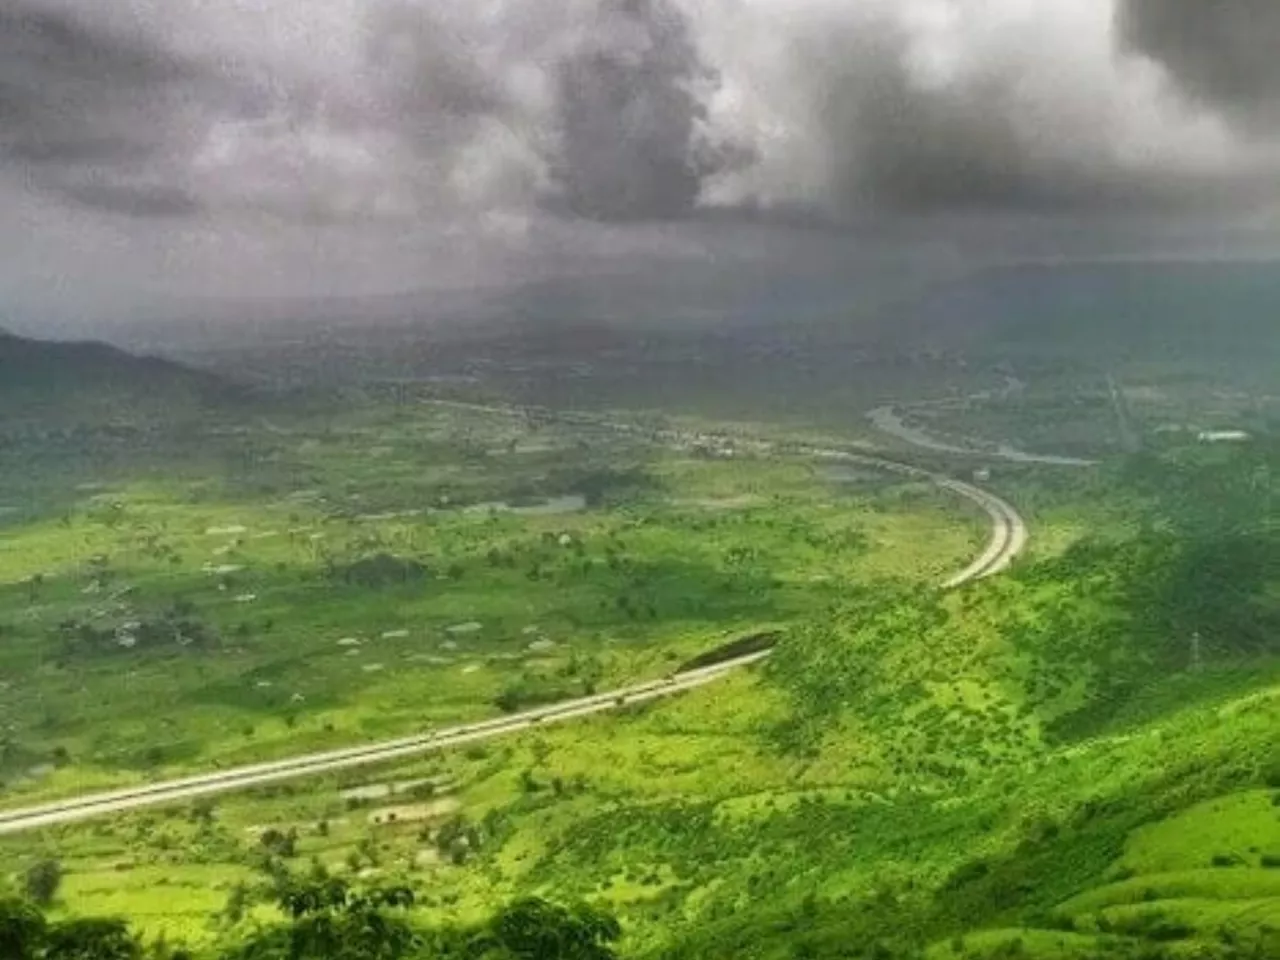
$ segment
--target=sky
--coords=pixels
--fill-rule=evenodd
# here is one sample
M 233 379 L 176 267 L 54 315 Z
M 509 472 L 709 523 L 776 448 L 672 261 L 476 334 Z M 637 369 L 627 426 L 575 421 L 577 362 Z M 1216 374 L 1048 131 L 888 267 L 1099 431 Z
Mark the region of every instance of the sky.
M 1280 5 L 1270 0 L 587 0 L 4 0 L 0 13 L 0 304 L 6 324 L 26 329 L 92 327 L 185 304 L 376 295 L 400 291 L 486 287 L 551 276 L 627 271 L 665 262 L 724 265 L 804 255 L 761 235 L 780 222 L 787 237 L 810 229 L 855 257 L 870 248 L 909 257 L 1014 257 L 1034 232 L 1037 250 L 1101 249 L 1131 252 L 1231 226 L 1247 238 L 1269 237 L 1280 205 Z

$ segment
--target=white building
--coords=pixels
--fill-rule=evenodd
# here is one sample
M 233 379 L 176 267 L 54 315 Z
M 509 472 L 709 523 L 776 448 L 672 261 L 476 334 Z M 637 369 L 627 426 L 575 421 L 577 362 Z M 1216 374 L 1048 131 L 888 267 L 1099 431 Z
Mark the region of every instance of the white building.
M 1203 443 L 1244 442 L 1252 438 L 1248 432 L 1241 430 L 1206 430 L 1199 433 L 1197 439 Z

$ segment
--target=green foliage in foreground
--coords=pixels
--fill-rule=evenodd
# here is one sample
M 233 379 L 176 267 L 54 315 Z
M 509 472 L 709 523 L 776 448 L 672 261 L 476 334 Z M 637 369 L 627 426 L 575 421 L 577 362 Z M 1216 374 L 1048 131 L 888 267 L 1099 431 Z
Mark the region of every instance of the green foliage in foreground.
M 17 899 L 0 900 L 0 955 L 6 960 L 196 960 L 386 960 L 616 960 L 613 946 L 623 931 L 610 914 L 581 903 L 568 907 L 534 898 L 519 899 L 504 907 L 486 922 L 470 928 L 428 929 L 415 925 L 408 913 L 416 897 L 408 888 L 383 886 L 357 891 L 342 879 L 326 878 L 300 883 L 284 877 L 276 893 L 276 905 L 287 920 L 258 929 L 231 942 L 196 953 L 162 941 L 146 946 L 123 919 L 90 917 L 51 922 L 32 904 Z

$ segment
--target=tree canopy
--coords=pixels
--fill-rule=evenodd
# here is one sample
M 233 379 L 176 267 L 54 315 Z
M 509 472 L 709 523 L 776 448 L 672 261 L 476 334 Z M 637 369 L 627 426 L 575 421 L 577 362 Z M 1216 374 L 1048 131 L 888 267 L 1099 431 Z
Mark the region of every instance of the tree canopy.
M 423 926 L 414 915 L 415 895 L 407 887 L 387 886 L 358 889 L 341 878 L 298 879 L 284 876 L 274 888 L 274 902 L 282 917 L 279 922 L 226 933 L 222 943 L 197 952 L 162 943 L 146 947 L 123 919 L 94 917 L 52 921 L 30 900 L 0 899 L 0 956 L 5 960 L 618 960 L 613 946 L 621 936 L 621 927 L 613 915 L 586 904 L 560 905 L 536 898 L 523 898 L 503 908 L 485 922 L 469 928 Z

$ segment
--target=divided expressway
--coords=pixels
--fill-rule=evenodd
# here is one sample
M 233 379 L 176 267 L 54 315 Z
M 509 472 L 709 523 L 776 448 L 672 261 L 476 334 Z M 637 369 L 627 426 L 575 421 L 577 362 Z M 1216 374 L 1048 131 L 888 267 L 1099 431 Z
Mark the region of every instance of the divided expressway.
M 755 663 L 769 655 L 767 650 L 652 681 L 492 719 L 361 746 L 326 751 L 136 787 L 88 795 L 27 808 L 0 812 L 0 836 L 42 827 L 237 790 L 398 759 L 476 742 L 550 723 L 560 722 L 669 696 L 709 684 L 729 672 Z
M 404 758 L 515 733 L 540 725 L 561 722 L 670 696 L 709 684 L 736 670 L 758 663 L 770 654 L 764 650 L 652 681 L 488 720 L 352 747 L 313 753 L 172 780 L 76 797 L 20 809 L 0 810 L 0 836 L 154 806 Z M 1029 535 L 1024 521 L 1007 501 L 974 485 L 899 462 L 827 448 L 799 447 L 790 451 L 824 461 L 854 463 L 927 481 L 979 505 L 991 520 L 991 536 L 985 549 L 973 562 L 941 584 L 947 590 L 1004 571 L 1025 546 Z M 632 433 L 637 427 L 595 419 L 594 425 Z M 660 430 L 661 439 L 687 441 L 695 435 Z M 516 408 L 474 406 L 490 413 L 517 414 Z M 773 450 L 773 444 L 757 441 L 760 450 Z

